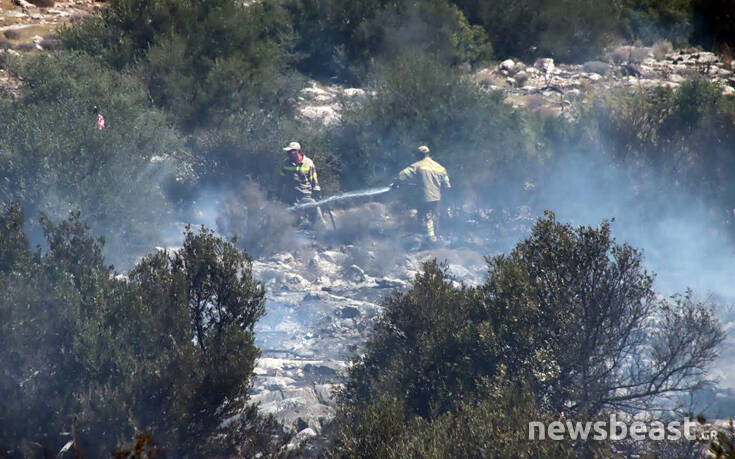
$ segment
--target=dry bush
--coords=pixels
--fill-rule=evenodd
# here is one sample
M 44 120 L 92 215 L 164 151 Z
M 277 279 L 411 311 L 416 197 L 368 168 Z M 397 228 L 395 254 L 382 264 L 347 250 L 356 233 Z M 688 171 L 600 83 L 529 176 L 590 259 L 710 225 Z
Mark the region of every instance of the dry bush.
M 31 3 L 39 7 L 53 7 L 56 1 L 52 0 L 29 0 L 30 2 Z
M 658 60 L 663 60 L 667 54 L 673 52 L 673 47 L 672 43 L 668 40 L 658 40 L 653 46 L 653 53 L 654 57 Z
M 56 39 L 49 39 L 45 38 L 39 43 L 42 48 L 46 50 L 52 49 L 56 49 L 58 48 L 60 44 L 60 40 Z
M 615 64 L 634 63 L 640 63 L 645 59 L 651 56 L 652 54 L 651 48 L 638 47 L 632 46 L 621 46 L 612 50 L 607 56 L 608 60 Z
M 619 65 L 628 61 L 630 54 L 629 47 L 617 47 L 607 54 L 607 58 L 611 63 Z
M 9 40 L 16 40 L 20 38 L 20 34 L 17 30 L 11 29 L 4 31 L 4 33 L 5 37 Z
M 644 61 L 644 60 L 653 56 L 651 48 L 645 47 L 634 47 L 631 51 L 630 58 L 630 62 L 635 63 L 640 63 Z
M 11 48 L 12 44 L 9 42 L 5 40 L 0 40 L 0 49 L 7 49 Z
M 724 67 L 729 70 L 733 70 L 735 67 L 735 50 L 725 42 L 721 47 L 721 59 L 724 64 Z
M 13 49 L 17 51 L 23 52 L 27 52 L 32 51 L 37 49 L 35 43 L 31 42 L 22 42 L 24 43 L 19 43 L 13 46 Z

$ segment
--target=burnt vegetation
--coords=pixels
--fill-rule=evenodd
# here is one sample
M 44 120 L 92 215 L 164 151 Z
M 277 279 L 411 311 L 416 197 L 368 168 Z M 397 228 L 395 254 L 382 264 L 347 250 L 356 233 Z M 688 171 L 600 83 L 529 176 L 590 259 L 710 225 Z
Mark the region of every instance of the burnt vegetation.
M 548 117 L 507 105 L 500 93 L 483 90 L 468 77 L 468 70 L 509 56 L 528 61 L 549 56 L 564 62 L 584 62 L 619 41 L 701 46 L 732 58 L 735 37 L 732 1 L 696 0 L 552 1 L 378 0 L 269 0 L 247 3 L 231 0 L 108 0 L 100 11 L 59 31 L 54 53 L 18 57 L 1 53 L 0 64 L 21 88 L 0 95 L 0 457 L 43 457 L 56 454 L 67 441 L 87 455 L 224 457 L 286 454 L 283 427 L 247 405 L 249 383 L 258 354 L 252 327 L 264 313 L 265 291 L 252 277 L 249 254 L 207 229 L 187 229 L 181 251 L 148 253 L 160 238 L 158 228 L 187 210 L 188 204 L 202 189 L 240 187 L 246 179 L 258 184 L 258 200 L 274 197 L 278 163 L 274 155 L 286 139 L 298 139 L 310 148 L 327 191 L 386 184 L 406 160 L 406 146 L 427 142 L 451 173 L 457 191 L 446 200 L 453 206 L 470 193 L 516 205 L 521 198 L 505 190 L 508 183 L 541 182 L 560 164 L 594 151 L 601 171 L 624 172 L 635 192 L 651 198 L 645 211 L 651 221 L 677 205 L 667 193 L 683 190 L 705 209 L 718 237 L 734 241 L 735 99 L 701 76 L 671 88 L 602 94 L 586 103 L 578 120 Z M 571 227 L 549 214 L 537 222 L 531 234 L 506 255 L 489 258 L 486 283 L 473 287 L 457 284 L 439 263 L 427 263 L 410 288 L 385 299 L 386 311 L 365 351 L 349 372 L 327 453 L 339 457 L 472 457 L 610 455 L 610 445 L 526 441 L 528 420 L 595 419 L 616 410 L 632 412 L 660 409 L 663 399 L 702 387 L 724 334 L 711 309 L 686 290 L 671 298 L 658 298 L 639 250 L 613 239 L 609 222 L 596 227 Z M 340 122 L 328 127 L 300 122 L 294 108 L 307 78 L 366 88 L 365 98 L 345 103 Z M 247 236 L 254 254 L 267 253 L 276 244 Z M 98 108 L 108 121 L 104 131 L 94 127 Z M 282 215 L 258 215 L 284 225 L 291 224 Z M 725 434 L 715 449 L 733 450 Z M 121 276 L 110 263 L 127 270 Z

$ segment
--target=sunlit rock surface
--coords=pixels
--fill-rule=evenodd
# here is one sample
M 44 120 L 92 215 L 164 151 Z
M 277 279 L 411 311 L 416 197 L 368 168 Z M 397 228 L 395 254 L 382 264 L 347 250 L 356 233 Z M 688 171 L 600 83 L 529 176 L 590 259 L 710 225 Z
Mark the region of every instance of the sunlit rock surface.
M 597 60 L 578 65 L 559 64 L 548 58 L 537 59 L 531 67 L 517 60 L 507 59 L 495 67 L 479 69 L 473 75 L 474 82 L 489 90 L 498 90 L 504 93 L 508 102 L 516 106 L 539 111 L 543 114 L 573 118 L 577 116 L 577 102 L 594 98 L 598 94 L 617 88 L 640 89 L 644 90 L 659 87 L 677 88 L 685 80 L 700 76 L 720 84 L 724 95 L 735 95 L 735 76 L 732 62 L 722 62 L 715 54 L 694 49 L 677 50 L 663 54 L 649 47 L 623 46 L 612 50 Z
M 617 88 L 640 89 L 646 90 L 657 87 L 677 88 L 685 80 L 700 76 L 720 84 L 724 95 L 735 95 L 735 63 L 721 61 L 715 54 L 695 49 L 676 50 L 667 53 L 655 52 L 653 47 L 622 46 L 613 49 L 599 59 L 576 65 L 560 64 L 549 58 L 540 58 L 530 65 L 515 59 L 505 59 L 496 66 L 478 69 L 471 74 L 471 78 L 484 89 L 503 91 L 507 102 L 515 106 L 527 108 L 551 116 L 562 116 L 572 119 L 578 116 L 577 103 L 583 100 L 589 100 L 597 95 Z M 313 82 L 301 92 L 298 104 L 299 113 L 303 119 L 331 125 L 339 122 L 341 108 L 344 101 L 364 97 L 366 93 L 361 89 L 344 87 Z
M 253 275 L 267 287 L 267 311 L 256 327 L 256 343 L 262 351 L 255 373 L 251 402 L 258 403 L 265 414 L 272 414 L 295 432 L 306 432 L 302 436 L 320 435 L 324 422 L 334 414 L 333 391 L 341 381 L 349 359 L 359 353 L 369 336 L 373 323 L 381 312 L 380 299 L 394 289 L 406 288 L 420 268 L 421 262 L 434 257 L 446 261 L 448 269 L 458 280 L 472 285 L 480 282 L 485 268 L 480 254 L 468 257 L 467 251 L 447 248 L 403 254 L 386 272 L 378 276 L 376 260 L 367 255 L 362 266 L 355 262 L 361 250 L 350 245 L 333 248 L 313 247 L 302 254 L 282 253 L 253 263 Z

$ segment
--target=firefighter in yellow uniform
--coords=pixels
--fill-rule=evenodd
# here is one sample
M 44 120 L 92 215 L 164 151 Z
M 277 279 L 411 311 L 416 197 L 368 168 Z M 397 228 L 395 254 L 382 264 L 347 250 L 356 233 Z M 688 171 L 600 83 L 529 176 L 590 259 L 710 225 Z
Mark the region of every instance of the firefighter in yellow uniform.
M 313 161 L 301 152 L 301 145 L 297 142 L 292 142 L 283 149 L 287 154 L 280 171 L 282 182 L 282 195 L 284 200 L 292 205 L 313 203 L 321 199 L 321 189 L 318 181 L 316 168 Z M 319 207 L 313 207 L 300 214 L 299 221 L 300 225 L 306 224 L 305 219 L 309 218 L 311 226 L 318 221 L 324 224 L 324 219 Z
M 421 159 L 402 170 L 398 177 L 399 181 L 413 180 L 419 187 L 420 193 L 418 204 L 418 210 L 428 241 L 437 242 L 435 227 L 441 195 L 442 187 L 449 189 L 451 185 L 446 169 L 430 157 L 430 150 L 426 145 L 418 146 L 417 155 Z

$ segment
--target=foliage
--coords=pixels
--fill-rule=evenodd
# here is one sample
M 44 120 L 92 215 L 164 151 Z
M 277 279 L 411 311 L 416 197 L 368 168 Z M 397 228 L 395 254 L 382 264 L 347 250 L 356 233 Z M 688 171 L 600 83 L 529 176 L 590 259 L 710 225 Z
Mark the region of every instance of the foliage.
M 150 429 L 165 451 L 174 455 L 213 452 L 215 435 L 223 427 L 222 421 L 241 411 L 247 399 L 248 382 L 259 350 L 253 345 L 253 325 L 264 312 L 264 289 L 252 277 L 248 255 L 208 231 L 187 231 L 184 246 L 179 252 L 148 255 L 129 274 L 129 281 L 115 276 L 102 257 L 102 242 L 89 236 L 77 213 L 59 225 L 43 220 L 48 248 L 44 253 L 26 248 L 4 260 L 6 268 L 0 275 L 0 284 L 5 294 L 0 301 L 1 386 L 7 396 L 0 407 L 0 436 L 16 455 L 27 455 L 37 444 L 46 451 L 58 451 L 64 440 L 60 433 L 74 429 L 81 450 L 95 456 L 108 455 L 121 440 L 132 437 L 134 429 Z M 273 447 L 274 422 L 261 419 L 253 409 L 243 413 L 239 430 L 248 434 L 250 445 Z M 22 215 L 18 207 L 9 207 L 2 213 L 2 224 L 19 232 L 12 239 L 22 241 Z
M 495 57 L 517 56 L 529 59 L 543 55 L 571 61 L 589 58 L 621 34 L 631 39 L 653 39 L 657 30 L 671 26 L 671 33 L 661 34 L 674 40 L 689 33 L 690 1 L 627 0 L 623 2 L 591 2 L 587 0 L 540 2 L 495 2 L 420 0 L 390 2 L 289 0 L 257 2 L 244 7 L 234 0 L 182 2 L 178 0 L 113 0 L 91 18 L 62 31 L 65 47 L 102 60 L 107 66 L 137 75 L 157 106 L 187 134 L 188 160 L 203 186 L 227 186 L 246 177 L 259 181 L 269 192 L 280 156 L 272 156 L 284 139 L 306 139 L 329 191 L 387 180 L 412 157 L 401 152 L 418 142 L 429 143 L 454 174 L 470 174 L 463 183 L 477 183 L 479 174 L 498 175 L 517 168 L 500 166 L 511 157 L 514 162 L 535 155 L 534 147 L 549 143 L 543 132 L 501 103 L 500 96 L 482 92 L 455 70 L 459 64 L 486 61 L 494 49 Z M 295 97 L 304 80 L 292 73 L 294 68 L 308 74 L 370 86 L 367 104 L 348 104 L 343 124 L 330 132 L 294 122 Z M 169 182 L 181 203 L 197 191 L 189 192 L 177 182 Z M 681 23 L 683 31 L 673 31 Z
M 117 254 L 132 250 L 141 251 L 156 234 L 155 227 L 168 210 L 167 201 L 159 185 L 168 172 L 164 163 L 151 163 L 154 156 L 172 154 L 181 143 L 180 137 L 167 123 L 163 114 L 151 106 L 141 82 L 131 75 L 107 70 L 87 56 L 71 53 L 63 53 L 56 55 L 44 55 L 7 62 L 11 71 L 23 80 L 23 98 L 18 102 L 6 104 L 0 116 L 0 198 L 21 202 L 33 216 L 42 212 L 59 219 L 70 211 L 78 210 L 89 216 L 90 225 L 97 234 L 110 234 L 108 252 Z M 108 123 L 105 130 L 97 130 L 94 106 L 98 107 Z M 36 223 L 34 233 L 41 232 Z
M 472 184 L 489 177 L 500 164 L 527 158 L 532 152 L 533 139 L 528 137 L 522 114 L 504 103 L 501 94 L 485 92 L 459 72 L 441 64 L 435 57 L 404 55 L 399 58 L 378 66 L 371 76 L 367 98 L 347 105 L 343 117 L 344 121 L 334 132 L 336 149 L 342 152 L 343 183 L 354 186 L 358 184 L 388 182 L 404 167 L 414 161 L 414 149 L 422 143 L 430 146 L 433 156 L 454 174 L 465 177 L 463 183 Z
M 98 59 L 111 68 L 138 75 L 151 99 L 186 136 L 185 148 L 178 152 L 192 169 L 193 180 L 166 183 L 166 191 L 181 208 L 194 199 L 202 187 L 224 188 L 239 185 L 244 178 L 256 178 L 261 184 L 270 184 L 280 161 L 281 144 L 292 138 L 309 139 L 301 133 L 304 127 L 294 121 L 296 95 L 304 80 L 289 69 L 291 41 L 290 20 L 284 9 L 273 1 L 255 2 L 246 6 L 235 0 L 197 1 L 161 0 L 151 1 L 129 0 L 112 0 L 107 6 L 88 19 L 62 31 L 61 36 L 66 48 L 81 51 Z M 334 175 L 326 153 L 314 147 L 327 184 Z
M 723 43 L 733 44 L 732 17 L 733 5 L 730 0 L 717 1 L 705 0 L 635 0 L 612 1 L 566 0 L 543 1 L 539 0 L 487 2 L 476 0 L 456 0 L 456 4 L 460 7 L 472 24 L 482 25 L 487 32 L 497 58 L 512 56 L 527 59 L 550 56 L 562 61 L 575 62 L 596 57 L 603 48 L 622 40 L 650 44 L 662 39 L 668 40 L 680 47 L 692 42 L 717 51 Z
M 259 112 L 248 112 L 234 115 L 215 129 L 201 130 L 191 137 L 190 145 L 192 150 L 198 152 L 196 168 L 201 185 L 231 190 L 240 187 L 244 182 L 255 181 L 272 195 L 276 194 L 280 178 L 279 171 L 285 156 L 282 147 L 293 139 L 300 142 L 304 153 L 315 161 L 319 176 L 319 180 L 325 190 L 339 190 L 338 175 L 340 165 L 339 158 L 332 148 L 323 128 L 301 123 L 289 117 L 279 117 L 269 113 Z
M 511 350 L 504 356 L 509 374 L 529 378 L 536 394 L 542 397 L 555 412 L 576 413 L 591 416 L 606 408 L 624 409 L 641 409 L 657 403 L 657 397 L 688 391 L 698 387 L 705 381 L 707 364 L 716 358 L 716 349 L 724 336 L 711 308 L 693 301 L 689 293 L 666 300 L 656 300 L 652 285 L 652 276 L 644 271 L 640 252 L 625 244 L 619 245 L 611 238 L 609 224 L 605 222 L 598 228 L 581 227 L 576 228 L 558 223 L 552 213 L 536 223 L 529 238 L 520 242 L 508 256 L 499 256 L 490 260 L 489 279 L 482 288 L 485 300 L 494 317 L 494 334 Z
M 424 270 L 415 280 L 411 290 L 404 294 L 396 292 L 385 300 L 385 314 L 377 325 L 374 337 L 370 340 L 367 352 L 350 371 L 343 398 L 344 403 L 353 404 L 370 401 L 382 395 L 402 395 L 408 413 L 427 417 L 449 411 L 471 394 L 480 392 L 486 382 L 482 378 L 495 376 L 500 363 L 498 352 L 500 346 L 492 334 L 483 334 L 479 325 L 470 320 L 482 313 L 477 291 L 466 287 L 455 288 L 445 272 L 435 261 L 425 265 Z M 470 351 L 469 355 L 463 355 L 462 349 Z
M 643 189 L 659 187 L 660 177 L 673 177 L 672 181 L 707 203 L 715 206 L 718 219 L 732 226 L 730 199 L 734 191 L 732 181 L 727 179 L 735 172 L 735 159 L 731 153 L 735 147 L 735 131 L 731 128 L 735 122 L 735 101 L 721 94 L 721 87 L 700 77 L 686 82 L 677 90 L 659 88 L 652 93 L 614 94 L 595 105 L 587 118 L 593 120 L 600 133 L 600 144 L 615 158 L 635 173 Z M 661 206 L 672 206 L 674 201 L 657 203 Z
M 489 58 L 492 51 L 485 32 L 481 27 L 470 24 L 458 8 L 447 0 L 402 0 L 397 2 L 356 0 L 340 1 L 286 0 L 283 6 L 289 10 L 298 39 L 295 48 L 298 58 L 297 68 L 306 73 L 323 77 L 335 76 L 351 82 L 363 82 L 371 63 L 396 57 L 396 53 L 436 54 L 445 62 L 452 64 L 473 63 Z
M 551 418 L 537 409 L 532 397 L 526 393 L 506 391 L 494 400 L 476 403 L 462 402 L 456 411 L 445 413 L 430 421 L 421 417 L 407 417 L 402 400 L 388 397 L 381 398 L 371 403 L 348 407 L 340 411 L 336 420 L 335 442 L 327 457 L 369 458 L 374 457 L 397 458 L 413 457 L 434 458 L 459 457 L 575 457 L 569 442 L 544 440 L 528 441 L 528 421 L 550 422 Z M 594 457 L 592 450 L 587 457 Z
M 694 28 L 692 5 L 692 0 L 626 0 L 623 4 L 621 14 L 621 26 L 625 37 L 632 41 L 638 40 L 650 44 L 659 39 L 666 39 L 680 46 L 686 45 Z
M 98 57 L 117 70 L 133 66 L 143 77 L 152 98 L 181 126 L 188 130 L 200 125 L 211 126 L 240 111 L 286 109 L 283 101 L 293 95 L 294 84 L 284 66 L 288 59 L 289 23 L 284 11 L 273 2 L 256 2 L 245 7 L 235 0 L 202 0 L 190 1 L 168 0 L 111 0 L 97 15 L 63 31 L 61 37 L 65 47 Z
M 609 409 L 636 410 L 657 405 L 663 396 L 691 390 L 705 382 L 707 365 L 716 357 L 716 349 L 724 335 L 709 307 L 694 303 L 688 295 L 658 301 L 652 289 L 652 277 L 643 270 L 641 254 L 629 246 L 616 244 L 605 221 L 599 228 L 564 226 L 551 213 L 537 222 L 528 238 L 520 242 L 509 255 L 490 258 L 487 282 L 477 288 L 458 285 L 436 261 L 426 263 L 407 293 L 396 292 L 385 300 L 385 310 L 364 353 L 349 370 L 347 382 L 339 400 L 346 427 L 336 436 L 349 454 L 364 455 L 360 451 L 378 452 L 401 435 L 401 422 L 379 424 L 378 418 L 393 419 L 402 412 L 405 426 L 417 417 L 431 423 L 448 414 L 456 415 L 472 403 L 486 403 L 497 413 L 505 392 L 529 388 L 524 397 L 531 397 L 541 414 L 589 419 Z
M 367 64 L 394 57 L 396 50 L 410 48 L 415 53 L 437 52 L 453 64 L 482 62 L 492 55 L 496 58 L 517 57 L 526 60 L 549 56 L 565 62 L 579 62 L 599 56 L 602 49 L 620 40 L 637 41 L 650 44 L 660 39 L 666 39 L 684 46 L 693 38 L 709 47 L 728 41 L 728 7 L 721 2 L 682 0 L 671 1 L 653 0 L 596 1 L 586 0 L 543 0 L 485 2 L 477 0 L 404 0 L 396 2 L 285 0 L 282 5 L 288 10 L 296 37 L 295 48 L 300 71 L 321 77 L 336 77 L 351 82 L 362 81 Z
M 694 34 L 693 41 L 713 50 L 719 51 L 722 45 L 735 46 L 735 2 L 732 0 L 692 0 L 694 13 L 694 19 L 697 26 Z
M 617 23 L 617 9 L 613 2 L 585 0 L 556 0 L 552 1 L 532 0 L 522 2 L 507 0 L 492 2 L 485 2 L 478 0 L 457 0 L 456 4 L 461 8 L 471 23 L 482 25 L 487 32 L 497 57 L 503 58 L 511 56 L 526 59 L 549 56 L 564 61 L 578 62 L 598 55 L 601 50 L 615 35 Z

